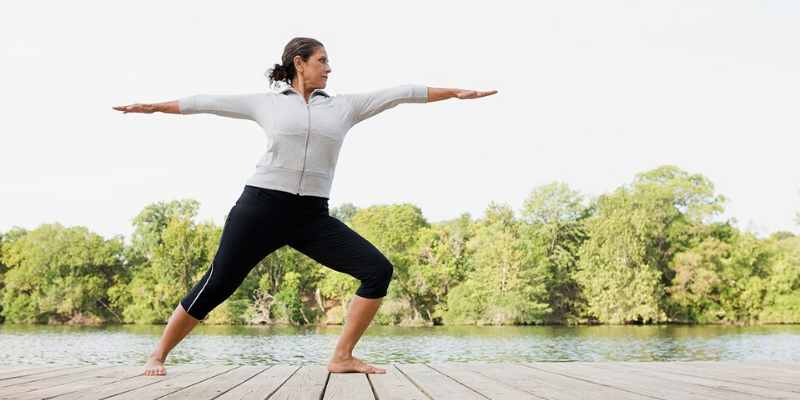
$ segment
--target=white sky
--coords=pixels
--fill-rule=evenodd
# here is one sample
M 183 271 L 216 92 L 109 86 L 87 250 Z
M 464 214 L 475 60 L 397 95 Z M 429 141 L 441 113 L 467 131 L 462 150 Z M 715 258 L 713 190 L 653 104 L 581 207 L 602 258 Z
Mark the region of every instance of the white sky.
M 367 91 L 404 83 L 500 91 L 488 99 L 399 106 L 353 128 L 344 144 L 331 196 L 330 207 L 350 202 L 359 207 L 390 203 L 413 202 L 433 222 L 457 217 L 465 211 L 478 218 L 492 200 L 519 209 L 533 188 L 556 180 L 586 194 L 600 195 L 632 181 L 636 174 L 667 164 L 708 177 L 729 200 L 724 218 L 737 218 L 739 227 L 764 235 L 781 229 L 800 234 L 794 219 L 800 208 L 800 117 L 800 3 L 791 1 L 408 1 L 396 2 L 136 1 L 0 1 L 0 233 L 17 226 L 32 229 L 45 222 L 84 226 L 104 236 L 131 235 L 131 221 L 148 203 L 188 198 L 201 202 L 200 217 L 221 224 L 264 150 L 267 141 L 257 123 L 211 116 L 124 115 L 110 109 L 114 105 L 172 100 L 196 93 L 228 94 L 266 91 L 268 82 L 262 73 L 280 58 L 284 44 L 295 35 L 315 37 L 326 45 L 333 70 L 327 89 L 330 94 Z

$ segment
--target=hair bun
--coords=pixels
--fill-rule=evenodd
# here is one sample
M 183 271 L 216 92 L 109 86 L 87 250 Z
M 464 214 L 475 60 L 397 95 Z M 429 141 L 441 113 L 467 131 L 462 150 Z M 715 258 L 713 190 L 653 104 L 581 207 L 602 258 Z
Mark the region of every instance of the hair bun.
M 268 76 L 271 82 L 284 81 L 288 78 L 286 68 L 280 64 L 275 63 L 273 67 L 268 70 L 266 75 Z

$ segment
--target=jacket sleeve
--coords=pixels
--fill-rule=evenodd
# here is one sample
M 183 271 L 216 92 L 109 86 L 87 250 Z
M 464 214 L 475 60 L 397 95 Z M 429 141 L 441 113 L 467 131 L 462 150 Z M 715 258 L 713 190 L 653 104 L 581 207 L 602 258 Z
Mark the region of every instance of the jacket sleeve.
M 427 87 L 419 85 L 403 85 L 371 92 L 355 94 L 348 94 L 342 95 L 346 101 L 350 104 L 353 109 L 353 124 L 357 123 L 403 103 L 426 103 L 428 98 Z
M 179 109 L 181 114 L 191 114 L 208 113 L 226 117 L 255 120 L 256 108 L 265 101 L 266 93 L 254 93 L 252 94 L 224 95 L 208 95 L 204 94 L 191 96 L 179 99 Z

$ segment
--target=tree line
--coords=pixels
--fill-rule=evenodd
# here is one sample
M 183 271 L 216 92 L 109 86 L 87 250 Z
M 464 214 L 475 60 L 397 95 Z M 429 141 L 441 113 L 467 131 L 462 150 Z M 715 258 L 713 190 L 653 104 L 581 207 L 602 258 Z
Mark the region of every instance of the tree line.
M 699 174 L 691 174 L 670 165 L 638 174 L 633 181 L 609 193 L 592 198 L 557 182 L 534 188 L 520 211 L 503 204 L 490 204 L 479 219 L 466 214 L 451 221 L 429 223 L 417 206 L 410 204 L 376 205 L 361 210 L 348 203 L 331 209 L 331 214 L 374 243 L 396 267 L 390 289 L 374 321 L 378 324 L 430 325 L 435 324 L 521 325 L 526 324 L 720 323 L 800 323 L 800 238 L 789 232 L 778 232 L 765 239 L 715 220 L 724 210 L 725 197 L 715 194 L 713 183 Z M 16 228 L 0 235 L 0 317 L 7 323 L 165 323 L 182 297 L 198 282 L 212 260 L 223 228 L 211 222 L 197 222 L 198 201 L 184 200 L 151 204 L 133 219 L 134 232 L 127 246 L 120 236 L 106 239 L 85 228 L 46 224 L 30 231 Z M 210 324 L 290 324 L 341 323 L 359 281 L 324 267 L 287 246 L 258 263 L 232 297 L 212 312 L 204 322 Z

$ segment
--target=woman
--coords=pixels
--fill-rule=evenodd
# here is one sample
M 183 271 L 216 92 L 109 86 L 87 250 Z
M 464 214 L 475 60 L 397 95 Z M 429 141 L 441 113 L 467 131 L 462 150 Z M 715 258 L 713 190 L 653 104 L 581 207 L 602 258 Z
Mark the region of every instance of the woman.
M 328 213 L 328 198 L 339 151 L 346 133 L 355 124 L 401 103 L 420 103 L 444 100 L 449 98 L 470 99 L 488 96 L 497 93 L 407 85 L 368 93 L 330 96 L 323 91 L 331 70 L 325 48 L 320 42 L 309 38 L 294 38 L 286 46 L 280 63 L 268 71 L 271 86 L 283 81 L 282 90 L 267 93 L 221 96 L 198 95 L 164 103 L 118 106 L 113 108 L 124 113 L 147 113 L 160 112 L 176 114 L 210 113 L 230 117 L 255 120 L 265 131 L 268 139 L 267 151 L 257 164 L 255 174 L 248 180 L 243 193 L 228 215 L 217 252 L 208 271 L 177 307 L 170 319 L 163 335 L 144 368 L 144 375 L 166 375 L 163 364 L 170 351 L 214 308 L 230 296 L 259 261 L 282 246 L 288 245 L 326 266 L 358 278 L 362 282 L 350 304 L 341 336 L 327 367 L 330 372 L 386 373 L 384 369 L 375 368 L 352 356 L 353 349 L 377 312 L 391 279 L 393 266 L 373 245 Z

